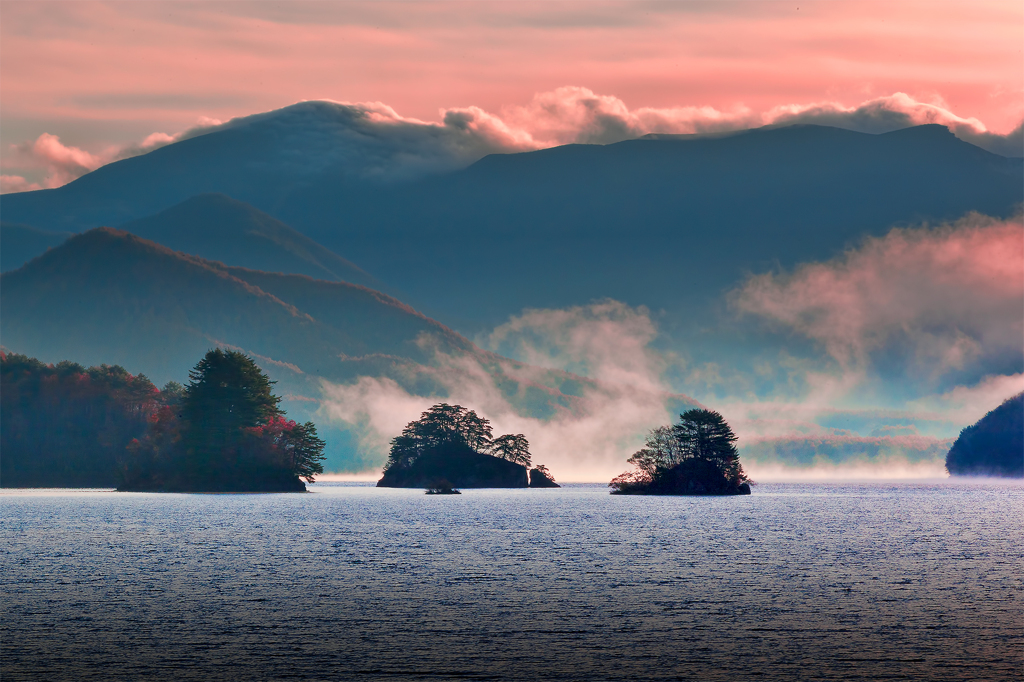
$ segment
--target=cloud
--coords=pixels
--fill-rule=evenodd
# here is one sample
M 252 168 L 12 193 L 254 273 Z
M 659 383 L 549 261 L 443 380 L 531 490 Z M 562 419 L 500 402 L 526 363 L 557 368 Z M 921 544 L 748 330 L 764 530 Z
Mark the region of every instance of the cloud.
M 1008 375 L 992 375 L 986 377 L 973 386 L 959 386 L 938 395 L 926 396 L 910 401 L 908 408 L 948 415 L 950 419 L 960 424 L 967 425 L 975 422 L 1010 397 L 1024 391 L 1024 372 Z
M 109 160 L 102 155 L 95 155 L 76 147 L 64 145 L 56 135 L 43 133 L 34 141 L 12 146 L 18 160 L 23 167 L 44 169 L 47 173 L 45 181 L 41 183 L 41 187 L 56 187 L 61 186 L 103 165 Z
M 732 296 L 732 303 L 739 311 L 758 316 L 820 343 L 845 371 L 864 372 L 875 353 L 885 350 L 904 354 L 919 374 L 937 378 L 984 358 L 1019 356 L 1024 327 L 1024 225 L 1019 218 L 1003 222 L 973 214 L 956 223 L 935 228 L 894 229 L 884 237 L 867 239 L 862 245 L 829 262 L 805 264 L 791 273 L 768 273 L 750 277 Z
M 868 133 L 879 134 L 917 125 L 936 124 L 947 126 L 958 138 L 1003 156 L 1024 157 L 1024 121 L 1009 133 L 1002 135 L 990 132 L 979 119 L 960 117 L 939 104 L 920 102 L 904 93 L 899 92 L 889 96 L 872 99 L 853 107 L 846 107 L 836 102 L 826 102 L 807 105 L 790 105 L 774 107 L 763 115 L 762 119 L 766 125 L 814 124 L 831 126 Z
M 834 101 L 777 106 L 759 113 L 741 105 L 727 112 L 708 106 L 683 106 L 664 108 L 645 107 L 632 110 L 618 97 L 596 94 L 585 87 L 563 87 L 537 94 L 528 105 L 505 108 L 503 117 L 507 125 L 521 131 L 539 147 L 573 143 L 606 144 L 650 134 L 697 134 L 733 131 L 772 125 L 817 124 L 876 134 L 924 124 L 938 124 L 946 126 L 958 137 L 993 152 L 1009 156 L 1024 156 L 1024 122 L 1005 136 L 990 132 L 979 119 L 960 117 L 938 104 L 921 102 L 900 91 L 889 96 L 876 98 L 848 107 Z
M 627 469 L 626 458 L 637 449 L 650 428 L 672 422 L 681 411 L 701 403 L 674 392 L 664 377 L 682 362 L 653 348 L 658 331 L 647 310 L 606 299 L 581 307 L 525 310 L 480 339 L 483 345 L 532 364 L 518 364 L 487 353 L 455 356 L 437 352 L 429 369 L 432 389 L 419 392 L 391 378 L 364 376 L 346 385 L 323 382 L 322 417 L 354 430 L 369 460 L 385 461 L 390 439 L 433 403 L 447 401 L 471 407 L 493 422 L 495 433 L 525 433 L 537 462 L 547 464 L 561 480 L 605 481 Z M 909 404 L 905 410 L 839 407 L 856 385 L 835 371 L 828 391 L 813 385 L 803 397 L 784 401 L 741 395 L 716 400 L 708 406 L 723 413 L 738 435 L 743 461 L 756 480 L 777 480 L 932 477 L 944 475 L 944 456 L 956 432 L 1023 387 L 1024 375 L 990 377 L 974 386 L 965 386 Z M 561 383 L 565 395 L 575 396 L 544 415 L 524 408 L 524 396 L 550 382 L 550 372 L 574 371 L 593 380 Z M 543 393 L 544 401 L 559 394 Z
M 633 308 L 621 302 L 608 299 L 587 305 L 560 309 L 528 309 L 496 328 L 486 337 L 485 345 L 492 350 L 536 366 L 568 371 L 606 383 L 663 392 L 670 391 L 661 378 L 665 368 L 665 357 L 649 347 L 658 332 L 645 306 Z
M 219 125 L 220 121 L 203 118 L 196 126 L 174 135 L 158 132 L 150 134 L 140 142 L 122 146 L 111 146 L 97 153 L 91 153 L 80 148 L 64 144 L 57 135 L 42 133 L 36 140 L 10 146 L 14 158 L 4 161 L 4 166 L 44 172 L 46 177 L 40 182 L 31 182 L 18 175 L 1 175 L 0 193 L 17 192 L 60 187 L 98 168 L 111 162 L 144 154 L 177 141 L 209 131 L 212 126 Z
M 905 436 L 879 437 L 833 436 L 828 438 L 802 437 L 767 439 L 745 443 L 740 448 L 741 458 L 749 475 L 758 482 L 781 481 L 791 482 L 831 480 L 903 479 L 946 478 L 945 457 L 954 439 Z
M 680 405 L 696 405 L 692 399 L 672 394 L 660 379 L 660 364 L 647 347 L 655 332 L 646 309 L 635 309 L 614 301 L 605 301 L 563 310 L 529 310 L 497 328 L 488 338 L 493 347 L 516 347 L 519 356 L 534 359 L 540 366 L 525 366 L 501 360 L 498 356 L 453 356 L 437 353 L 434 360 L 435 379 L 444 389 L 424 397 L 412 394 L 390 378 L 362 377 L 347 386 L 323 382 L 323 415 L 356 428 L 362 447 L 385 460 L 389 440 L 426 408 L 440 401 L 455 402 L 470 407 L 492 421 L 495 433 L 524 433 L 530 442 L 535 462 L 548 465 L 561 480 L 607 481 L 625 469 L 625 459 L 639 447 L 647 430 L 672 420 L 672 411 Z M 509 393 L 508 384 L 517 385 L 520 393 L 537 389 L 546 371 L 584 367 L 595 381 L 578 383 L 578 395 L 545 417 L 532 416 Z M 488 361 L 497 359 L 498 372 Z
M 310 101 L 268 112 L 221 121 L 203 118 L 195 126 L 177 134 L 153 133 L 138 143 L 91 152 L 63 144 L 57 136 L 46 132 L 34 141 L 12 146 L 13 158 L 4 161 L 4 167 L 15 170 L 4 191 L 23 191 L 34 185 L 15 180 L 28 169 L 43 169 L 47 174 L 40 187 L 58 187 L 107 163 L 152 151 L 168 144 L 216 130 L 270 123 L 281 139 L 282 157 L 275 162 L 291 164 L 297 173 L 313 173 L 331 165 L 365 177 L 387 180 L 405 179 L 462 168 L 489 154 L 527 151 L 574 143 L 607 144 L 651 134 L 697 134 L 735 131 L 769 125 L 820 124 L 876 134 L 927 123 L 943 124 L 962 139 L 999 154 L 1024 156 L 1024 122 L 1006 135 L 991 133 L 979 119 L 960 117 L 939 104 L 921 102 L 902 92 L 848 107 L 833 101 L 777 106 L 759 113 L 740 105 L 726 112 L 709 106 L 644 107 L 632 109 L 616 96 L 597 94 L 585 87 L 567 86 L 536 94 L 527 105 L 506 106 L 496 115 L 476 106 L 441 109 L 439 123 L 405 117 L 383 102 L 348 102 Z
M 29 181 L 22 176 L 16 175 L 0 175 L 0 193 L 8 193 L 38 190 L 44 188 L 38 183 Z

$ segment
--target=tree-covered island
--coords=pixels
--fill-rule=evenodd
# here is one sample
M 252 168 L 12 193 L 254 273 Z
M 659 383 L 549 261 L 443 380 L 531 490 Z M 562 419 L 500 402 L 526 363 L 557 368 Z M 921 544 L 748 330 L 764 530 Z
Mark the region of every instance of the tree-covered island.
M 509 434 L 494 438 L 489 421 L 463 406 L 440 403 L 422 413 L 421 418 L 411 422 L 392 440 L 388 461 L 377 487 L 422 488 L 435 491 L 458 488 L 502 488 L 559 487 L 546 468 L 540 465 L 530 469 L 532 457 L 529 451 L 529 443 L 523 434 Z
M 272 382 L 249 357 L 239 352 L 218 349 L 209 352 L 194 368 L 177 404 L 165 405 L 151 415 L 149 429 L 143 438 L 134 440 L 128 447 L 119 470 L 121 482 L 117 489 L 125 491 L 209 492 L 301 492 L 316 474 L 322 473 L 324 440 L 319 439 L 313 422 L 301 424 L 286 419 L 279 406 L 280 398 L 272 394 Z
M 627 461 L 635 466 L 635 470 L 621 474 L 609 483 L 613 494 L 636 495 L 735 495 L 750 494 L 750 482 L 740 465 L 738 452 L 734 444 L 737 438 L 719 412 L 702 409 L 693 409 L 682 414 L 678 423 L 672 426 L 662 426 L 651 431 L 643 448 L 632 455 Z

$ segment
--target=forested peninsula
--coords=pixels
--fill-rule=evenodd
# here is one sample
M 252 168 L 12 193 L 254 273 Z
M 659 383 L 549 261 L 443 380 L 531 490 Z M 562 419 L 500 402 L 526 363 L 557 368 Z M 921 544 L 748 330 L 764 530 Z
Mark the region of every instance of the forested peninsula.
M 87 369 L 67 361 L 50 366 L 22 355 L 2 354 L 2 473 L 3 487 L 115 487 L 124 491 L 185 492 L 300 492 L 322 469 L 324 444 L 311 421 L 301 425 L 286 418 L 271 390 L 273 383 L 247 355 L 219 349 L 209 351 L 192 371 L 187 386 L 171 382 L 158 391 L 144 375 L 133 376 L 121 367 L 104 365 Z
M 999 405 L 974 424 L 963 429 L 947 454 L 946 469 L 952 476 L 990 476 L 1024 478 L 1024 391 Z

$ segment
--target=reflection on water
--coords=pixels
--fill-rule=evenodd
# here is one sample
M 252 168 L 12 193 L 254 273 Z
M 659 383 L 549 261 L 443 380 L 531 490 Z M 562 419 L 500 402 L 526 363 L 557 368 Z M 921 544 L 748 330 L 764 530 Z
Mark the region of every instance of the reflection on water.
M 4 680 L 262 680 L 285 679 L 346 680 L 737 680 L 1020 679 L 1022 634 L 1021 525 L 1024 490 L 1019 484 L 877 484 L 866 485 L 760 485 L 749 498 L 613 498 L 601 486 L 571 486 L 558 490 L 466 490 L 462 496 L 426 496 L 419 490 L 378 489 L 362 485 L 318 485 L 307 495 L 178 495 L 4 491 L 2 503 L 2 672 Z

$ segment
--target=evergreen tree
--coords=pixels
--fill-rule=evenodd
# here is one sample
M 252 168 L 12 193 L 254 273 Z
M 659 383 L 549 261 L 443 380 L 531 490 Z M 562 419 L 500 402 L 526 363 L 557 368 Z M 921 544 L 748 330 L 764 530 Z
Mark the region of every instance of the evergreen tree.
M 527 467 L 531 466 L 531 454 L 529 450 L 529 443 L 523 434 L 506 434 L 494 439 L 491 446 L 491 454 L 506 460 L 523 465 Z
M 302 490 L 299 478 L 312 483 L 314 475 L 322 473 L 324 441 L 319 439 L 313 422 L 299 424 L 285 418 L 279 406 L 280 399 L 271 392 L 273 383 L 248 356 L 238 352 L 216 349 L 207 353 L 190 373 L 190 384 L 182 390 L 169 384 L 165 389 L 169 395 L 164 405 L 153 415 L 147 435 L 129 448 L 130 456 L 122 468 L 123 489 L 256 491 L 263 490 Z
M 181 413 L 186 425 L 187 468 L 191 479 L 226 476 L 235 465 L 226 454 L 237 445 L 241 429 L 262 427 L 283 413 L 278 406 L 280 399 L 271 393 L 273 383 L 249 357 L 237 351 L 224 351 L 218 348 L 208 352 L 190 372 L 190 381 L 183 391 Z
M 459 405 L 452 405 L 442 403 L 433 406 L 421 414 L 421 419 L 408 423 L 400 435 L 392 439 L 388 463 L 385 468 L 409 466 L 418 458 L 429 451 L 435 451 L 443 448 L 466 449 L 476 451 L 483 451 L 490 448 L 492 440 L 492 432 L 489 420 L 482 418 L 474 411 Z
M 679 423 L 671 427 L 665 426 L 651 430 L 644 447 L 627 460 L 637 468 L 618 476 L 609 484 L 617 494 L 731 494 L 749 491 L 748 479 L 740 464 L 738 452 L 734 444 L 738 439 L 720 413 L 708 410 L 694 409 L 681 414 Z

